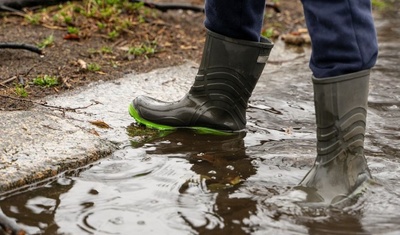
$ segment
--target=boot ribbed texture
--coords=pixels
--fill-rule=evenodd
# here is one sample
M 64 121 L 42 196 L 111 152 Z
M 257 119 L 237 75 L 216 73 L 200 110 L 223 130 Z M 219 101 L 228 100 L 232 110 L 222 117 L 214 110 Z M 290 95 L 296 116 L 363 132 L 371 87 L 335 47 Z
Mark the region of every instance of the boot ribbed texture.
M 320 79 L 313 77 L 317 130 L 317 157 L 314 165 L 310 171 L 299 185 L 315 188 L 321 197 L 320 200 L 336 201 L 341 200 L 353 192 L 358 186 L 371 177 L 369 172 L 364 154 L 364 142 L 367 110 L 369 79 L 369 70 L 364 70 L 359 72 L 335 77 Z
M 245 128 L 247 103 L 264 68 L 273 44 L 266 39 L 262 38 L 260 42 L 243 41 L 230 38 L 208 31 L 204 48 L 203 55 L 199 70 L 194 82 L 189 92 L 181 100 L 174 102 L 165 102 L 144 96 L 137 97 L 132 103 L 130 110 L 131 115 L 139 122 L 148 126 L 160 129 L 187 128 L 206 128 L 225 131 L 238 131 Z

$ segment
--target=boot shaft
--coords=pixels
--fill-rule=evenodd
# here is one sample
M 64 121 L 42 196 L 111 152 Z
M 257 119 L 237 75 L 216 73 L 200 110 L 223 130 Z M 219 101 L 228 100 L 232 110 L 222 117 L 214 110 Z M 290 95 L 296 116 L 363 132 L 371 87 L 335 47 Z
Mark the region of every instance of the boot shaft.
M 313 166 L 304 178 L 300 183 L 300 189 L 307 193 L 307 202 L 316 202 L 340 207 L 352 202 L 364 188 L 371 176 L 364 154 L 364 141 L 366 122 L 369 76 L 369 70 L 365 70 L 359 72 L 333 77 L 322 79 L 313 78 L 317 129 L 317 157 Z
M 363 150 L 366 122 L 369 81 L 370 70 L 365 70 L 360 72 L 322 79 L 313 78 L 317 131 L 317 162 L 326 163 L 335 158 L 345 151 L 352 153 L 363 154 Z
M 210 70 L 228 69 L 230 71 L 234 71 L 245 76 L 249 79 L 249 83 L 253 83 L 257 81 L 261 74 L 269 57 L 269 55 L 273 45 L 267 38 L 261 38 L 261 42 L 257 42 L 234 39 L 209 31 L 208 30 L 206 37 L 205 45 L 203 51 L 203 55 L 198 73 L 206 73 Z
M 213 95 L 215 99 L 220 94 L 231 99 L 236 98 L 234 102 L 238 102 L 242 107 L 247 107 L 247 103 L 266 64 L 273 45 L 267 38 L 261 38 L 261 42 L 239 40 L 223 36 L 208 30 L 206 38 L 203 55 L 197 76 L 190 92 L 193 95 Z

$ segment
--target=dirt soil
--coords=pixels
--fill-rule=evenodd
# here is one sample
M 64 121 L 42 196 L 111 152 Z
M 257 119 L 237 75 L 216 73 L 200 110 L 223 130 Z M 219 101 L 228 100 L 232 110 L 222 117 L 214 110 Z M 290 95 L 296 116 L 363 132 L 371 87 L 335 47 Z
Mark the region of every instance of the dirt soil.
M 180 64 L 187 60 L 200 61 L 204 40 L 205 30 L 203 26 L 204 16 L 203 12 L 195 12 L 188 10 L 171 10 L 164 12 L 152 9 L 153 13 L 145 18 L 143 22 L 127 29 L 116 38 L 111 39 L 101 32 L 87 33 L 81 32 L 80 36 L 73 40 L 68 40 L 67 25 L 50 25 L 44 20 L 34 25 L 21 13 L 0 13 L 0 42 L 26 43 L 36 45 L 53 34 L 54 42 L 50 45 L 43 49 L 45 56 L 40 56 L 29 51 L 12 49 L 0 49 L 0 110 L 12 111 L 29 109 L 35 103 L 41 103 L 45 96 L 54 95 L 102 80 L 111 80 L 121 78 L 124 74 L 132 72 L 146 72 L 158 68 L 176 65 Z M 305 28 L 304 18 L 300 1 L 280 0 L 278 7 L 281 12 L 267 7 L 263 31 L 268 32 L 272 39 L 276 39 L 284 34 L 296 32 Z M 136 56 L 126 52 L 128 47 L 151 41 L 157 41 L 156 53 L 147 56 L 141 55 Z M 58 85 L 49 87 L 34 85 L 33 80 L 39 76 L 54 76 L 58 81 Z M 163 2 L 188 3 L 188 1 L 178 0 L 162 0 Z M 191 4 L 203 6 L 203 0 L 192 0 Z M 91 64 L 99 65 L 97 69 L 84 68 Z M 91 28 L 90 24 L 96 25 L 88 21 L 81 24 L 89 25 L 85 28 Z M 25 9 L 26 14 L 32 14 L 33 9 Z M 57 10 L 70 5 L 65 4 L 57 7 Z M 51 13 L 54 6 L 50 9 L 49 17 L 52 17 Z M 27 93 L 21 94 L 21 89 Z M 41 8 L 35 11 L 40 12 Z

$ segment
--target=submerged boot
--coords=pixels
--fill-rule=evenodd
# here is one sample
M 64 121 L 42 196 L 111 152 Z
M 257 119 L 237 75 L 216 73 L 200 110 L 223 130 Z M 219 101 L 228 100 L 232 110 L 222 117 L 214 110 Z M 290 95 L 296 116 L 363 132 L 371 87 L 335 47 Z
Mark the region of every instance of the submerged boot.
M 195 80 L 189 92 L 181 99 L 175 102 L 165 102 L 144 96 L 140 96 L 133 100 L 129 108 L 130 115 L 139 123 L 151 128 L 162 130 L 174 130 L 177 128 L 189 128 L 205 133 L 221 133 L 244 130 L 246 122 L 246 113 L 247 103 L 264 68 L 273 45 L 269 40 L 261 37 L 261 42 L 257 42 L 240 40 L 230 38 L 208 31 L 206 37 L 202 60 Z
M 364 154 L 364 141 L 366 122 L 369 81 L 370 70 L 365 70 L 359 72 L 328 78 L 320 79 L 313 77 L 317 130 L 317 156 L 314 165 L 302 181 L 299 188 L 307 192 L 307 202 L 313 202 L 333 205 L 341 203 L 357 196 L 371 177 Z

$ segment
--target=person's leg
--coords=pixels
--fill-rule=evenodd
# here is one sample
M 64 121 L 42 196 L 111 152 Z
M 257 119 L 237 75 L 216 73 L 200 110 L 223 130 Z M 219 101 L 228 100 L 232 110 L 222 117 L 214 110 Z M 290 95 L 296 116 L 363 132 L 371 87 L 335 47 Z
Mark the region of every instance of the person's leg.
M 331 77 L 360 71 L 372 68 L 376 62 L 377 56 L 377 44 L 376 33 L 372 17 L 370 0 L 359 0 L 355 1 L 351 0 L 302 0 L 308 30 L 311 37 L 312 45 L 312 53 L 310 63 L 310 67 L 315 77 L 320 78 Z
M 259 41 L 263 20 L 262 22 L 265 5 L 265 0 L 207 0 L 205 4 L 205 10 L 206 16 L 205 23 L 205 27 L 209 30 L 222 35 L 232 38 L 253 41 Z
M 374 66 L 377 56 L 377 40 L 371 10 L 370 0 L 325 0 L 321 1 L 315 0 L 302 0 L 307 24 L 312 42 L 312 54 L 310 62 L 310 67 L 313 73 L 314 95 L 317 130 L 317 157 L 314 165 L 299 185 L 316 189 L 317 199 L 315 193 L 313 200 L 329 203 L 337 203 L 355 195 L 364 183 L 371 177 L 364 154 L 364 139 L 365 135 L 370 68 Z
M 246 119 L 246 109 L 248 100 L 264 68 L 273 45 L 270 41 L 260 36 L 265 0 L 207 0 L 206 5 L 206 19 L 205 24 L 208 29 L 201 62 L 198 73 L 190 90 L 181 100 L 174 102 L 165 102 L 144 96 L 137 97 L 130 105 L 129 112 L 136 121 L 149 127 L 164 130 L 172 130 L 178 128 L 189 128 L 207 132 L 230 131 L 239 131 L 245 129 Z

